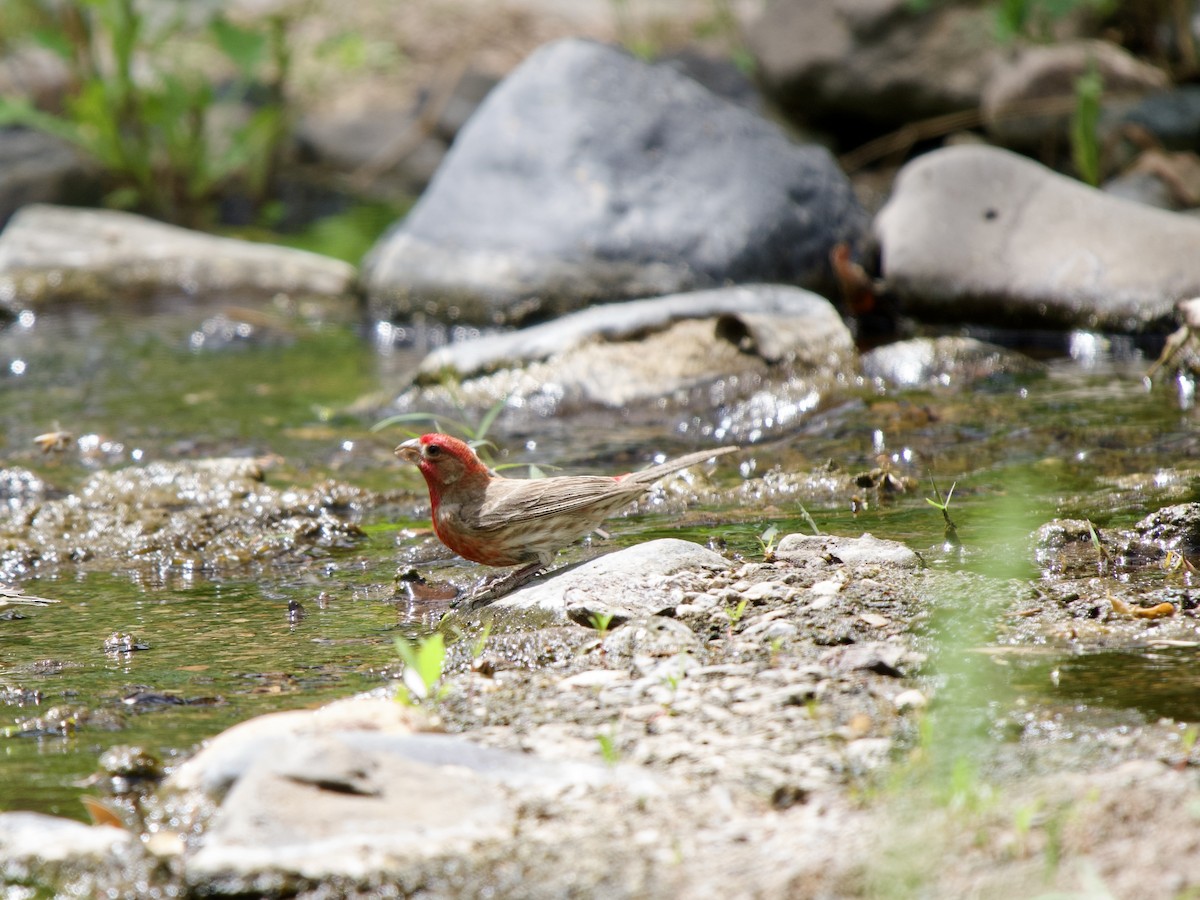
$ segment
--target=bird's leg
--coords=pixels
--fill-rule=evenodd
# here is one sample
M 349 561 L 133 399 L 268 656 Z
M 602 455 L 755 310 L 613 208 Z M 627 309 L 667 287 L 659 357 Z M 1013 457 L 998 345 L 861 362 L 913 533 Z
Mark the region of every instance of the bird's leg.
M 468 609 L 476 609 L 526 584 L 547 567 L 546 563 L 540 560 L 528 564 L 493 581 L 485 587 L 472 594 L 468 599 Z

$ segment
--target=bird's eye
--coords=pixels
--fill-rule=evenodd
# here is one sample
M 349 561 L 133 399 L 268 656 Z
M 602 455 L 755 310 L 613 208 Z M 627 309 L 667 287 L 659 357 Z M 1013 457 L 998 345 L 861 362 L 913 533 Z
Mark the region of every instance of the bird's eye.
M 425 449 L 425 455 L 428 457 L 435 457 L 441 454 L 442 450 L 438 445 L 433 444 L 431 445 L 427 445 Z

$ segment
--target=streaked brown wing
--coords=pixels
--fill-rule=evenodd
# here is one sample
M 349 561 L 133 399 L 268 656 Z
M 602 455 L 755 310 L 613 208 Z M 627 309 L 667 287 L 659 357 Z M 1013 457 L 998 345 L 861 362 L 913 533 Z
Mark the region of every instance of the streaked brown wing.
M 495 479 L 488 484 L 486 499 L 479 509 L 478 530 L 502 528 L 516 522 L 584 511 L 594 507 L 602 517 L 645 494 L 649 486 L 642 484 L 624 484 L 606 476 L 564 476 L 544 479 Z

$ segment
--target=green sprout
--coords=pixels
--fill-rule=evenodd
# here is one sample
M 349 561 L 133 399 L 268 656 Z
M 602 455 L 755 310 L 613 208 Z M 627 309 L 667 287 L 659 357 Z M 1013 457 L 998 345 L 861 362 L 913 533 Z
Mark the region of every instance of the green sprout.
M 962 547 L 957 534 L 957 530 L 948 510 L 957 482 L 952 483 L 951 487 L 943 499 L 931 472 L 930 480 L 937 499 L 926 498 L 926 502 L 941 511 L 945 523 L 944 534 L 944 541 L 953 548 Z
M 414 644 L 399 636 L 395 640 L 396 651 L 405 664 L 396 700 L 408 706 L 415 706 L 427 702 L 438 703 L 445 695 L 449 687 L 442 681 L 446 656 L 446 649 L 442 633 L 436 632 Z

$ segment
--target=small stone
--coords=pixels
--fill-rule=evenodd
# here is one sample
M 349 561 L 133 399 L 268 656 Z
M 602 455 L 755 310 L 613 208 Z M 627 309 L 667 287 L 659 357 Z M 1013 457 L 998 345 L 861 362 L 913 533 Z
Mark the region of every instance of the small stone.
M 774 598 L 786 598 L 791 591 L 786 585 L 776 582 L 761 582 L 750 586 L 744 592 L 745 598 L 751 602 L 758 602 Z
M 910 689 L 900 693 L 893 699 L 893 703 L 896 709 L 901 712 L 912 710 L 919 710 L 924 708 L 928 705 L 928 700 L 922 692 L 916 689 Z
M 627 673 L 621 670 L 609 669 L 589 669 L 575 674 L 561 680 L 558 685 L 560 689 L 569 690 L 577 688 L 602 688 L 628 681 L 629 677 Z

